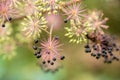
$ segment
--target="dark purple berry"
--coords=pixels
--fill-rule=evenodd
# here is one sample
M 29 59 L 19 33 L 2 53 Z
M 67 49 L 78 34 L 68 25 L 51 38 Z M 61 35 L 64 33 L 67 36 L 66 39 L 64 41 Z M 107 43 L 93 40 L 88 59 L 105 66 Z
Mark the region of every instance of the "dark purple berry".
M 116 48 L 116 51 L 119 51 L 119 48 Z
M 61 56 L 61 58 L 59 59 L 64 60 L 65 56 Z
M 91 53 L 91 56 L 95 57 L 97 55 L 95 53 Z
M 2 27 L 5 27 L 5 24 L 2 24 Z
M 46 61 L 49 63 L 50 63 L 50 60 Z
M 57 36 L 55 36 L 54 39 L 57 40 L 60 38 Z
M 39 54 L 37 54 L 36 57 L 39 58 L 42 56 Z
M 32 49 L 37 50 L 37 47 L 35 46 L 32 47 L 34 48 Z
M 56 58 L 53 58 L 53 61 L 56 61 Z
M 51 65 L 54 65 L 53 61 L 52 63 L 51 61 Z
M 67 23 L 69 21 L 65 19 L 64 22 L 65 23 Z
M 101 57 L 97 56 L 96 59 L 99 59 Z
M 110 52 L 110 56 L 113 56 L 112 52 L 111 54 Z
M 110 60 L 106 62 L 109 63 L 109 64 L 113 62 Z
M 97 56 L 101 56 L 101 53 L 98 53 Z
M 86 48 L 85 51 L 86 53 L 90 53 L 91 51 L 91 49 L 90 48 Z
M 83 47 L 88 48 L 89 48 L 89 45 L 88 44 Z
M 118 58 L 114 56 L 113 59 L 114 60 L 119 61 L 119 59 Z
M 9 17 L 8 20 L 11 21 L 12 19 L 13 18 Z
M 36 57 L 38 53 L 36 52 L 34 54 Z
M 35 44 L 39 42 L 38 39 L 35 39 L 34 42 Z
M 113 43 L 113 46 L 116 47 L 116 45 L 117 44 Z
M 43 61 L 42 64 L 45 64 L 47 62 Z

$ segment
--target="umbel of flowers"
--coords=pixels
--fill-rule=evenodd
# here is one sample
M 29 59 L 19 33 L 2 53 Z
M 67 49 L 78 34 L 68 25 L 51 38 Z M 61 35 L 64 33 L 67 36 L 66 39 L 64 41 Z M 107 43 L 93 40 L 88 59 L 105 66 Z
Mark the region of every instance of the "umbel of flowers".
M 90 54 L 97 59 L 103 58 L 105 63 L 112 63 L 113 60 L 119 61 L 119 59 L 114 52 L 118 52 L 119 51 L 119 47 L 116 43 L 114 38 L 104 32 L 104 28 L 105 30 L 109 28 L 106 24 L 108 20 L 108 18 L 104 18 L 103 15 L 102 11 L 96 10 L 89 10 L 85 9 L 82 3 L 82 0 L 71 0 L 67 1 L 59 0 L 1 0 L 0 3 L 0 24 L 1 28 L 0 29 L 0 34 L 2 31 L 2 35 L 9 33 L 7 31 L 3 33 L 4 28 L 8 29 L 6 25 L 8 22 L 12 24 L 12 21 L 18 20 L 22 21 L 20 33 L 23 33 L 25 37 L 24 36 L 24 40 L 29 39 L 34 41 L 33 50 L 34 48 L 34 54 L 37 59 L 38 57 L 38 60 L 41 66 L 44 70 L 51 70 L 53 71 L 57 69 L 60 65 L 60 61 L 65 59 L 65 55 L 61 55 L 61 48 L 62 44 L 60 44 L 60 41 L 58 36 L 53 37 L 53 32 L 58 22 L 54 21 L 48 22 L 51 21 L 46 19 L 46 14 L 47 16 L 52 15 L 60 15 L 66 18 L 62 21 L 65 23 L 69 23 L 69 26 L 65 26 L 66 33 L 65 34 L 66 38 L 69 38 L 69 43 L 73 43 L 82 44 L 80 43 L 86 44 L 85 47 L 85 52 Z M 44 36 L 45 40 L 42 39 L 41 35 L 44 31 L 48 36 Z M 47 23 L 48 23 L 52 24 L 48 27 Z M 0 37 L 2 37 L 1 34 Z

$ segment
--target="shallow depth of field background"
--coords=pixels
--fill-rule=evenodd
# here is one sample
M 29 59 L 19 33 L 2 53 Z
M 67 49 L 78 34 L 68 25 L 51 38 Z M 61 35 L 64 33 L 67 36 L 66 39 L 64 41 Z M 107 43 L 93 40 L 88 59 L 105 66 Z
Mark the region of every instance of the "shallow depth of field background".
M 68 38 L 64 37 L 65 30 L 64 29 L 60 29 L 62 30 L 56 32 L 60 37 L 61 44 L 62 43 L 64 43 L 63 49 L 65 50 L 62 52 L 66 57 L 67 58 L 63 61 L 61 61 L 63 65 L 63 68 L 59 69 L 60 70 L 55 73 L 47 73 L 42 71 L 40 67 L 36 65 L 37 60 L 34 56 L 32 50 L 32 45 L 31 48 L 28 48 L 26 44 L 20 45 L 22 46 L 17 46 L 16 52 L 17 50 L 17 55 L 11 60 L 3 60 L 1 56 L 0 59 L 0 80 L 120 80 L 120 62 L 114 62 L 111 64 L 105 64 L 101 61 L 103 60 L 97 60 L 92 57 L 88 54 L 85 54 L 84 51 L 83 46 L 85 45 L 77 45 L 68 43 Z M 120 0 L 85 0 L 84 3 L 86 8 L 93 9 L 99 9 L 104 11 L 105 16 L 109 17 L 109 20 L 107 24 L 111 27 L 108 29 L 109 33 L 117 35 L 118 38 L 120 38 Z M 65 25 L 67 25 L 66 23 Z M 117 43 L 119 43 L 120 41 Z

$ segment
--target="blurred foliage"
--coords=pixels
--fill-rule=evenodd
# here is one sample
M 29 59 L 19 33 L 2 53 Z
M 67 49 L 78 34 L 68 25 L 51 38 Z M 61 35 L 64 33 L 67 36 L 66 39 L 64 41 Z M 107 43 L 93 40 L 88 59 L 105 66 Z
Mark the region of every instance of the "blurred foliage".
M 64 44 L 63 49 L 64 47 L 64 53 L 66 57 L 65 61 L 63 63 L 63 68 L 59 69 L 59 71 L 55 73 L 49 73 L 43 72 L 39 66 L 37 64 L 37 59 L 33 56 L 33 52 L 31 49 L 31 45 L 33 44 L 30 45 L 26 43 L 27 41 L 22 44 L 16 43 L 16 45 L 17 45 L 15 50 L 17 54 L 16 55 L 13 59 L 9 60 L 3 60 L 2 56 L 0 56 L 0 80 L 120 80 L 120 74 L 119 67 L 120 69 L 120 64 L 119 62 L 115 62 L 112 64 L 105 64 L 101 61 L 97 61 L 97 60 L 90 57 L 90 55 L 84 54 L 83 49 L 83 45 L 74 45 L 67 42 L 68 40 L 63 36 L 65 32 L 64 29 L 59 30 L 61 31 L 56 31 L 57 34 L 60 35 L 60 39 Z M 105 16 L 109 17 L 108 25 L 110 25 L 110 27 L 109 32 L 120 35 L 120 26 L 119 28 L 120 20 L 120 1 L 118 0 L 86 0 L 82 3 L 84 3 L 86 8 L 91 9 L 98 9 L 102 10 L 105 14 Z M 11 38 L 14 38 L 14 36 L 18 36 L 18 29 L 15 28 L 17 27 L 21 27 L 18 25 L 19 21 L 17 22 L 13 22 L 12 27 L 14 31 L 14 33 L 12 33 Z M 24 37 L 18 37 L 18 39 L 17 38 L 13 39 L 19 42 L 23 41 L 22 39 L 25 39 Z M 20 38 L 22 40 L 18 41 Z

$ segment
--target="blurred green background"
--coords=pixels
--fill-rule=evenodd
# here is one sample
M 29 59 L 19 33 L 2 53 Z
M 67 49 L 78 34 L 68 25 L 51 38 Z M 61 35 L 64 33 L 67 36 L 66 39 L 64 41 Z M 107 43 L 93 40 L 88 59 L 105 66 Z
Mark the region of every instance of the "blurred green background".
M 2 56 L 0 56 L 0 80 L 120 80 L 120 62 L 115 62 L 111 64 L 104 64 L 101 59 L 101 61 L 93 58 L 88 54 L 85 54 L 84 52 L 83 45 L 77 45 L 68 43 L 68 39 L 62 35 L 65 33 L 64 29 L 61 30 L 56 32 L 60 37 L 61 43 L 64 43 L 63 49 L 64 49 L 63 53 L 66 57 L 66 58 L 63 62 L 62 60 L 63 68 L 59 69 L 60 70 L 55 73 L 51 73 L 49 72 L 47 73 L 41 70 L 41 68 L 36 64 L 37 60 L 33 55 L 33 50 L 32 52 L 31 47 L 28 48 L 29 45 L 23 44 L 17 47 L 16 49 L 17 55 L 11 60 L 3 60 Z M 119 34 L 120 36 L 120 0 L 86 0 L 82 3 L 86 5 L 84 6 L 89 9 L 99 9 L 103 11 L 104 13 L 109 19 L 108 23 L 107 24 L 111 27 L 107 30 L 112 34 L 113 34 L 117 35 L 120 39 Z M 14 25 L 15 26 L 17 25 L 17 21 Z M 61 32 L 64 32 L 64 33 L 61 34 Z

